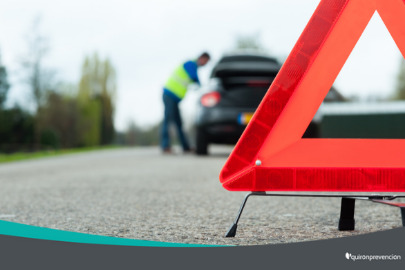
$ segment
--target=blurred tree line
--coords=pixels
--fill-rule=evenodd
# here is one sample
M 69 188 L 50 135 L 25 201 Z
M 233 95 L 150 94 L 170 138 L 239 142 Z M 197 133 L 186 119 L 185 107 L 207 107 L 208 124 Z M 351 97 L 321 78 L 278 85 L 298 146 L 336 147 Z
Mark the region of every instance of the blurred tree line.
M 127 130 L 124 132 L 116 132 L 116 143 L 121 145 L 138 146 L 146 146 L 157 145 L 159 144 L 160 124 L 156 124 L 148 127 L 142 127 L 138 126 L 135 122 L 131 121 L 127 126 Z
M 30 151 L 49 149 L 99 146 L 113 143 L 115 133 L 113 120 L 116 90 L 116 71 L 109 59 L 102 59 L 95 53 L 85 58 L 82 65 L 80 81 L 77 85 L 55 81 L 55 70 L 46 67 L 44 61 L 48 53 L 48 41 L 39 31 L 39 20 L 36 20 L 26 39 L 27 49 L 26 54 L 22 56 L 20 72 L 24 83 L 30 89 L 30 100 L 33 108 L 23 108 L 17 105 L 8 109 L 5 104 L 10 86 L 7 71 L 0 59 L 0 152 Z
M 394 95 L 394 99 L 399 100 L 405 100 L 405 60 L 403 59 L 401 59 L 400 67 L 399 72 L 397 78 L 397 83 L 396 90 Z
M 158 141 L 158 124 L 147 129 L 141 128 L 131 122 L 125 132 L 116 132 L 114 126 L 114 116 L 117 86 L 116 70 L 108 58 L 103 59 L 96 53 L 86 56 L 82 64 L 80 81 L 76 83 L 61 82 L 56 79 L 57 73 L 55 69 L 47 67 L 46 61 L 49 51 L 48 39 L 40 31 L 40 18 L 36 18 L 26 37 L 26 53 L 21 56 L 19 73 L 23 84 L 28 87 L 30 96 L 28 98 L 30 106 L 21 107 L 18 103 L 11 107 L 6 105 L 7 96 L 10 86 L 6 67 L 2 63 L 0 53 L 0 152 L 33 151 L 51 149 L 86 147 L 93 147 L 112 144 L 131 145 L 156 145 Z
M 33 58 L 32 62 L 28 61 L 24 63 L 25 74 L 35 108 L 33 113 L 16 105 L 12 108 L 6 108 L 4 105 L 9 87 L 6 68 L 0 64 L 0 152 L 31 151 L 45 149 L 51 149 L 98 146 L 113 143 L 115 133 L 113 120 L 116 86 L 116 74 L 114 68 L 108 59 L 102 60 L 95 54 L 84 59 L 80 84 L 76 85 L 63 83 L 51 83 L 50 78 L 41 67 L 41 57 Z

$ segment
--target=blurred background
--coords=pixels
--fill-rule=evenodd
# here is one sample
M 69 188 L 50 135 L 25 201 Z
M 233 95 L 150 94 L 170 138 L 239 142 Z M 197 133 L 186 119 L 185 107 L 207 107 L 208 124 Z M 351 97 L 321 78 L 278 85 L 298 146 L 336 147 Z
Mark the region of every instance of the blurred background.
M 253 0 L 213 1 L 158 0 L 112 1 L 79 0 L 63 1 L 39 0 L 3 0 L 0 12 L 0 153 L 27 152 L 55 149 L 83 148 L 116 145 L 157 145 L 159 125 L 163 115 L 162 86 L 175 67 L 186 60 L 195 58 L 203 51 L 209 51 L 212 57 L 210 63 L 198 72 L 203 85 L 208 83 L 212 68 L 222 55 L 238 51 L 258 52 L 270 55 L 282 63 L 288 55 L 319 2 L 315 0 Z M 367 114 L 380 115 L 389 113 L 399 115 L 394 125 L 404 126 L 405 104 L 397 101 L 405 99 L 405 67 L 403 58 L 380 18 L 376 12 L 364 33 L 341 72 L 334 85 L 344 100 L 344 105 L 324 107 L 323 115 L 330 115 L 330 121 L 325 123 L 319 136 L 328 137 L 348 136 L 341 132 L 340 124 L 347 123 L 345 119 L 331 116 Z M 385 118 L 379 118 L 380 129 L 389 129 L 390 122 Z M 187 97 L 183 104 L 183 112 L 193 107 L 194 101 L 186 101 L 192 97 Z M 372 137 L 391 137 L 383 134 L 372 135 L 370 129 L 367 134 Z M 405 137 L 402 129 L 392 137 Z M 361 132 L 350 137 L 364 136 Z M 375 126 L 376 117 L 370 123 Z

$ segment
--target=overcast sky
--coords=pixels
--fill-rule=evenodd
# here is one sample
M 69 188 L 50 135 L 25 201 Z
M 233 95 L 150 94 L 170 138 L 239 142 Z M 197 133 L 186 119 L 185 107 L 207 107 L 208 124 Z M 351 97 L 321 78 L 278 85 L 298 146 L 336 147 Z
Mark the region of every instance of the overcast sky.
M 57 69 L 59 79 L 75 83 L 80 80 L 80 69 L 84 56 L 97 51 L 103 57 L 108 56 L 116 67 L 118 75 L 118 96 L 115 117 L 117 130 L 124 130 L 130 119 L 141 125 L 148 125 L 161 121 L 163 108 L 161 100 L 162 86 L 174 68 L 184 60 L 195 58 L 201 51 L 208 50 L 214 58 L 210 65 L 200 70 L 201 82 L 206 82 L 213 63 L 225 52 L 234 46 L 236 37 L 240 35 L 258 35 L 263 45 L 276 57 L 286 57 L 294 45 L 319 2 L 315 0 L 134 0 L 68 0 L 2 0 L 0 12 L 0 47 L 3 63 L 8 69 L 12 85 L 9 97 L 10 104 L 26 102 L 29 92 L 21 84 L 16 75 L 19 66 L 18 59 L 26 50 L 24 37 L 38 14 L 42 17 L 41 32 L 49 37 L 51 50 L 47 58 L 47 66 Z M 399 51 L 378 15 L 376 13 L 334 84 L 346 96 L 358 95 L 363 98 L 370 95 L 389 96 L 393 91 L 401 57 Z

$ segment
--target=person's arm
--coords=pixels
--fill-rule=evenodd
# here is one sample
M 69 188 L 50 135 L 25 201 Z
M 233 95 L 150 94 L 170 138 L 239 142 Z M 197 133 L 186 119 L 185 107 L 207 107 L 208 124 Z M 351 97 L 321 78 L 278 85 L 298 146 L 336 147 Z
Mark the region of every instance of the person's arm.
M 184 67 L 189 76 L 193 81 L 199 85 L 200 85 L 200 82 L 198 76 L 197 69 L 198 67 L 196 62 L 192 61 L 189 61 L 184 64 Z

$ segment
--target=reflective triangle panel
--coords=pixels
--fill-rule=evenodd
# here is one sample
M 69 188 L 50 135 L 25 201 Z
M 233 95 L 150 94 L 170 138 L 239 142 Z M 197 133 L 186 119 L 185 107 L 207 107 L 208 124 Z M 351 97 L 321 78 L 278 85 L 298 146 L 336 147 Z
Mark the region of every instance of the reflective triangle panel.
M 404 56 L 405 54 L 405 5 L 403 0 L 322 0 L 277 76 L 230 156 L 220 174 L 220 181 L 226 189 L 237 191 L 331 191 L 396 192 L 405 191 L 404 181 L 405 161 L 405 145 L 402 140 L 318 140 L 308 141 L 300 139 L 305 131 L 374 13 L 378 12 Z M 371 155 L 367 148 L 376 150 Z M 385 156 L 393 154 L 396 160 Z M 282 179 L 278 181 L 270 181 L 271 178 Z

